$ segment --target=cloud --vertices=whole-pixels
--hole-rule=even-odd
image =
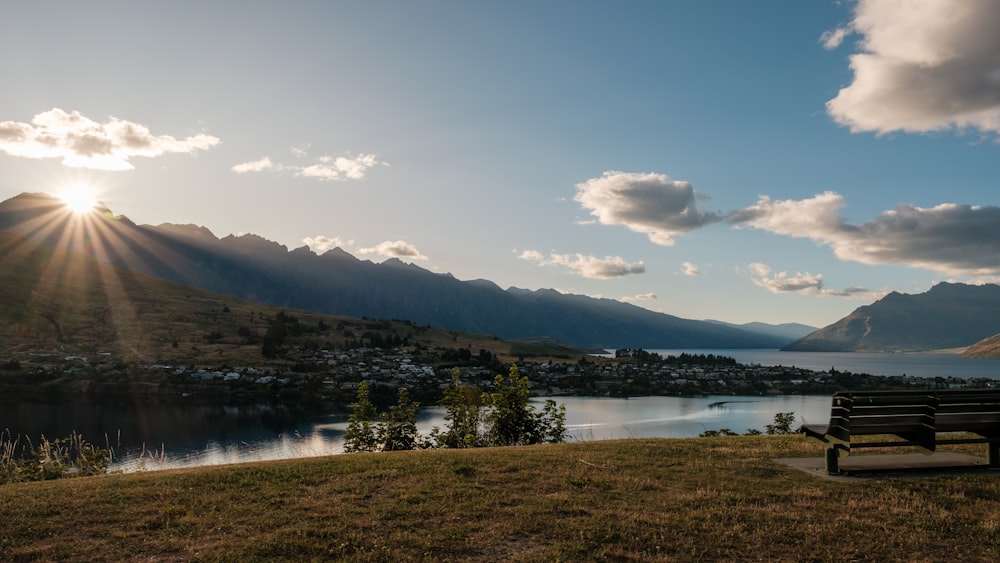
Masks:
[[[335,248],[353,245],[354,240],[344,240],[339,237],[330,237],[323,235],[318,235],[314,237],[306,237],[301,241],[317,254],[321,254]]]
[[[697,265],[690,262],[684,262],[682,265],[682,273],[687,276],[699,276],[703,273],[698,269]]]
[[[241,174],[249,172],[260,172],[262,171],[279,169],[280,167],[274,164],[269,157],[264,157],[258,160],[235,165],[231,168],[235,172]]]
[[[543,254],[535,250],[525,250],[519,257],[526,260],[536,262],[541,266],[553,266],[565,268],[583,277],[597,279],[607,279],[645,272],[645,266],[643,262],[628,263],[620,257],[608,257],[600,258],[593,256],[589,256],[578,253],[572,254],[562,254],[552,253],[547,257]]]
[[[635,232],[646,234],[653,243],[666,246],[673,246],[675,237],[706,225],[722,220],[722,215],[700,211],[697,206],[698,200],[704,198],[695,191],[688,182],[671,180],[667,175],[652,173],[630,173],[607,170],[600,178],[593,178],[577,185],[577,193],[573,198],[603,225],[623,225]]]
[[[638,302],[656,300],[659,298],[655,293],[647,293],[633,296],[629,296],[621,298],[622,301],[629,302]]]
[[[825,289],[822,275],[816,275],[809,273],[797,272],[793,274],[784,271],[774,272],[770,266],[762,263],[751,263],[747,267],[753,283],[775,294],[784,293],[795,293],[825,297],[843,297],[864,300],[881,297],[884,293],[879,294],[860,287],[852,287],[842,290]]]
[[[966,276],[1000,275],[1000,207],[963,205],[948,203],[929,208],[901,205],[894,210],[884,211],[873,221],[856,226],[848,224],[838,211],[845,206],[844,198],[832,191],[808,199],[775,201],[765,196],[760,197],[757,204],[732,214],[728,220],[736,227],[746,226],[782,235],[809,239],[830,247],[839,259],[874,265],[895,264],[930,270],[947,275]]]
[[[1000,132],[1000,32],[1000,3],[993,0],[926,0],[919,2],[904,0],[858,0],[849,29],[861,35],[860,50],[849,58],[854,80],[827,103],[827,111],[834,120],[854,132],[871,131],[882,134],[894,131],[921,132],[969,128],[995,134]],[[837,45],[836,31],[832,33],[824,44]]]
[[[217,137],[201,134],[181,139],[167,135],[153,136],[146,126],[109,116],[107,123],[98,123],[74,111],[68,113],[57,107],[35,115],[30,123],[8,121],[0,122],[0,150],[12,156],[30,158],[60,158],[65,166],[115,171],[131,170],[135,167],[129,160],[134,157],[156,157],[168,153],[192,153],[210,148],[221,142]]]
[[[316,164],[301,168],[295,175],[299,176],[331,181],[350,179],[355,180],[362,179],[368,169],[378,164],[385,164],[378,161],[374,154],[361,154],[357,156],[345,157],[321,156]]]
[[[345,156],[324,155],[317,158],[315,163],[306,166],[290,165],[272,162],[269,157],[264,157],[258,160],[235,165],[231,168],[235,173],[262,172],[279,172],[287,170],[294,171],[294,175],[298,177],[310,178],[327,181],[362,180],[370,168],[378,165],[389,166],[387,162],[379,161],[375,154],[360,154],[356,156],[349,154]],[[302,158],[307,156],[306,149],[308,145],[290,148],[293,155]]]
[[[846,37],[851,33],[851,29],[844,27],[840,27],[835,29],[824,32],[820,37],[820,41],[824,48],[828,50],[832,50],[838,48]]]
[[[754,283],[769,290],[773,293],[802,292],[809,293],[817,293],[822,289],[823,283],[822,276],[799,272],[793,275],[783,272],[773,273],[770,267],[762,263],[753,263],[747,266]]]
[[[359,249],[360,254],[374,254],[389,258],[406,258],[418,260],[427,260],[427,257],[421,254],[415,246],[402,240],[395,241],[385,241],[373,247]]]

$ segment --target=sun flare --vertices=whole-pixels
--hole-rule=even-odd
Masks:
[[[58,195],[66,207],[75,214],[80,215],[89,213],[95,209],[97,205],[97,192],[89,185],[77,183],[68,185],[63,188]]]

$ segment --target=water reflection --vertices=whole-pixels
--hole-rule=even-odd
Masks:
[[[347,426],[347,412],[315,412],[279,405],[200,406],[196,405],[106,405],[83,402],[59,404],[21,402],[0,405],[0,427],[34,439],[41,435],[51,438],[64,437],[75,431],[94,444],[114,446],[118,459],[113,469],[126,471],[176,468],[329,455],[343,453],[342,439]],[[796,412],[797,422],[822,420],[829,412],[829,396],[719,397],[651,397],[627,398],[561,397],[556,400],[566,406],[568,439],[580,441],[640,437],[691,437],[707,431],[727,428],[743,434],[748,428],[763,429],[778,412]],[[444,411],[439,407],[419,409],[417,429],[425,436],[435,426],[444,427]]]

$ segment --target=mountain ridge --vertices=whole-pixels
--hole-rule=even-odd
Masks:
[[[788,339],[719,324],[680,318],[617,301],[562,293],[549,289],[505,290],[487,280],[460,281],[449,274],[438,274],[398,260],[381,264],[359,259],[338,248],[319,255],[301,247],[290,251],[287,247],[253,234],[215,236],[208,228],[170,223],[158,226],[140,225],[109,212],[94,215],[93,235],[86,244],[64,234],[75,218],[60,216],[61,202],[45,194],[22,194],[0,204],[0,229],[91,255],[116,266],[219,293],[271,305],[347,316],[406,319],[419,324],[498,336],[503,339],[548,338],[586,348],[777,348],[788,343]]]

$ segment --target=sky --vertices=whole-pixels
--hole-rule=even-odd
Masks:
[[[0,54],[0,200],[25,192],[59,193],[85,185],[115,212],[141,224],[179,223],[205,226],[219,237],[252,233],[294,249],[306,245],[319,254],[336,247],[377,263],[393,257],[463,280],[488,279],[500,285],[612,298],[684,318],[826,326],[892,291],[920,294],[939,282],[992,283],[1000,280],[1000,54],[1000,0],[628,1],[553,0],[496,2],[435,0],[147,2],[41,1],[4,4]]]

